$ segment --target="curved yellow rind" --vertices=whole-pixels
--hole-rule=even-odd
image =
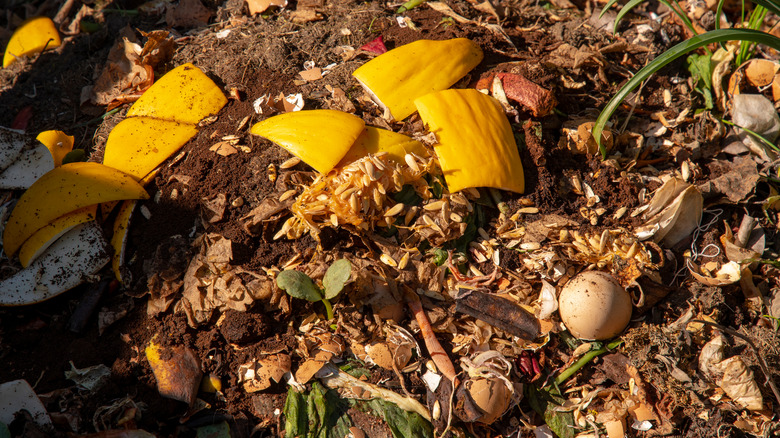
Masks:
[[[39,178],[20,198],[11,214],[5,227],[3,238],[3,247],[6,254],[12,256],[17,252],[25,241],[37,231],[66,213],[94,204],[111,201],[131,199],[145,199],[149,197],[146,191],[130,175],[102,164],[90,162],[79,162],[66,164],[56,168]]]
[[[404,155],[408,153],[414,153],[418,155],[423,156],[427,154],[424,146],[420,142],[402,134],[379,128],[367,126],[338,165],[338,167],[343,167],[369,154],[376,154],[380,152],[386,152],[389,158],[399,164],[405,163]]]
[[[114,253],[112,259],[112,268],[116,277],[120,282],[124,283],[121,272],[121,268],[124,263],[124,254],[127,238],[130,220],[135,207],[138,202],[134,200],[123,201],[120,207],[114,222],[113,229],[113,234],[111,240],[111,244],[114,249]]]
[[[53,158],[55,167],[62,165],[63,158],[73,149],[74,141],[74,137],[66,135],[63,131],[51,130],[42,132],[35,138],[48,148]]]
[[[186,124],[147,117],[132,117],[123,120],[115,126],[109,135],[105,149],[103,164],[133,176],[137,180],[141,180],[170,156],[177,151],[191,138],[197,134],[197,126],[193,124]]]
[[[363,120],[355,115],[336,110],[320,109],[285,113],[267,119],[252,126],[251,133],[262,136],[283,147],[322,174],[326,174],[335,167],[346,154],[365,128]]]
[[[41,52],[45,49],[52,49],[61,46],[61,40],[55,25],[51,19],[47,17],[34,17],[23,22],[16,30],[11,37],[6,48],[3,60],[3,69],[15,61],[17,57],[33,54]]]
[[[96,215],[97,205],[91,205],[66,214],[56,219],[37,231],[24,242],[19,251],[19,259],[23,267],[26,268],[55,241],[66,232],[78,225],[95,219]]]
[[[467,90],[446,90],[424,96],[414,101],[422,119],[437,137],[439,143],[434,148],[450,191],[454,193],[468,187],[491,187],[520,193],[524,192],[524,176],[521,162],[512,130],[501,105],[497,100],[472,89]]]
[[[132,106],[127,113],[127,117],[144,116],[196,125],[205,117],[218,112],[228,101],[218,86],[198,68],[189,62],[175,68],[167,73],[155,82]]]
[[[483,58],[483,52],[477,44],[465,37],[440,41],[420,40],[404,45],[378,56],[354,71],[353,76],[361,82],[388,109],[395,120],[403,120],[415,111],[414,99],[427,94],[449,88],[480,63]]]

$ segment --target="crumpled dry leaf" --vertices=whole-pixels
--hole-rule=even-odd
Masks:
[[[725,195],[731,201],[737,203],[743,201],[755,190],[756,184],[760,178],[755,160],[748,155],[747,157],[735,157],[732,163],[722,162],[729,165],[730,169],[716,178],[709,180],[698,186],[704,197],[708,198]]]
[[[275,354],[261,359],[254,359],[247,363],[239,366],[238,374],[238,380],[246,392],[251,393],[261,391],[270,387],[275,382],[281,382],[285,374],[291,371],[291,359],[289,355],[285,354]]]
[[[166,11],[165,19],[169,26],[174,27],[198,27],[205,26],[208,22],[212,15],[212,11],[202,5],[201,0],[181,0],[177,5],[169,6]]]
[[[184,284],[183,275],[190,260],[193,250],[188,241],[181,236],[174,236],[160,243],[155,251],[154,257],[150,260],[144,261],[144,271],[147,275],[147,290],[150,296],[147,305],[147,315],[154,316],[165,311],[178,298],[178,294]]]
[[[108,105],[120,96],[128,94],[139,94],[151,86],[154,80],[153,68],[148,68],[143,63],[140,55],[143,48],[137,43],[134,33],[128,26],[121,30],[121,42],[112,47],[108,55],[106,66],[90,91],[89,100],[96,105]]]
[[[760,389],[755,380],[753,373],[739,356],[734,356],[723,361],[712,367],[719,372],[723,376],[716,382],[736,404],[746,409],[755,411],[763,409],[763,399]]]
[[[294,201],[292,197],[284,201],[279,201],[278,197],[269,196],[264,198],[258,206],[253,209],[246,215],[240,218],[242,224],[245,231],[252,236],[256,236],[262,233],[263,225],[274,222],[279,219],[282,215],[286,214],[286,210],[291,206]]]
[[[696,187],[677,177],[673,177],[666,181],[654,194],[644,213],[645,222],[633,232],[641,241],[653,237],[654,242],[661,243],[668,247],[672,247],[688,236],[698,227],[703,211],[703,197]]]
[[[215,310],[222,311],[229,309],[240,311],[246,311],[248,305],[258,299],[269,296],[267,288],[261,287],[250,287],[254,282],[246,283],[240,276],[244,271],[235,268],[229,263],[232,259],[232,242],[219,234],[210,234],[203,237],[199,252],[190,262],[183,280],[183,291],[181,299],[176,305],[176,311],[183,311],[187,316],[190,326],[195,327],[209,320]]]
[[[211,199],[205,198],[202,199],[201,206],[202,220],[209,225],[220,221],[223,219],[227,204],[227,198],[224,193],[220,193]]]
[[[245,0],[249,9],[250,15],[252,15],[264,12],[272,7],[284,8],[288,4],[287,0]]]
[[[599,148],[592,134],[592,130],[595,122],[588,120],[584,121],[580,120],[570,120],[563,123],[562,135],[559,141],[559,146],[569,150],[576,154],[583,154],[594,155],[599,152]],[[614,147],[614,137],[611,131],[605,129],[602,133],[602,143],[608,152]]]

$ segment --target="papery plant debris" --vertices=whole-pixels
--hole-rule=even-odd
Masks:
[[[0,130],[0,210],[5,238],[0,266],[0,304],[14,306],[0,309],[1,390],[20,389],[10,413],[0,405],[0,436],[285,436],[352,437],[465,436],[771,436],[778,431],[780,283],[777,237],[780,203],[776,109],[780,86],[775,31],[780,7],[766,0],[759,7],[721,2],[630,2],[624,6],[568,2],[401,2],[255,1],[158,1],[129,5],[36,0],[11,3],[0,20],[0,42],[8,62],[0,72],[0,124],[25,131]],[[600,329],[614,322],[606,334],[578,329],[571,310]],[[30,43],[24,28],[38,21],[48,28]],[[611,310],[595,297],[622,297]],[[592,299],[569,303],[568,289]],[[610,279],[606,290],[593,277]]]

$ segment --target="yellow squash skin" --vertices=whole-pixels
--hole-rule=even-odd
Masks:
[[[262,136],[284,148],[322,174],[327,174],[340,162],[363,131],[365,127],[363,120],[357,116],[341,111],[324,109],[284,113],[264,120],[252,126],[251,133]]]
[[[3,60],[3,68],[7,67],[16,60],[16,57],[39,53],[45,49],[53,49],[61,46],[61,40],[55,25],[51,19],[47,17],[35,17],[25,21],[19,26],[11,37],[6,48]]]
[[[133,176],[137,181],[142,179],[170,156],[177,151],[191,138],[197,134],[197,126],[193,124],[186,124],[147,117],[131,117],[123,120],[115,126],[109,135],[105,149],[103,164]]]
[[[145,199],[149,197],[146,191],[131,176],[120,171],[98,163],[88,162],[66,164],[56,168],[42,176],[21,196],[9,218],[3,233],[3,249],[8,256],[15,255],[24,242],[37,231],[61,216],[83,207],[104,202],[131,199]]]
[[[405,135],[384,129],[367,126],[364,131],[358,138],[341,161],[339,162],[338,167],[343,167],[369,154],[376,154],[380,152],[386,152],[393,161],[399,164],[403,164],[405,160],[404,157],[406,153],[414,153],[420,156],[424,156],[428,154],[424,146],[420,142]]]
[[[37,231],[29,238],[24,243],[20,249],[19,254],[19,258],[22,265],[25,268],[49,247],[55,240],[74,227],[82,223],[88,222],[96,219],[96,215],[97,205],[91,205],[66,214],[56,219]]]
[[[127,117],[144,116],[190,124],[197,124],[205,117],[217,113],[228,101],[218,86],[205,74],[198,68],[189,62],[175,68],[156,81],[132,106],[127,113]]]
[[[483,52],[477,44],[465,37],[440,41],[420,40],[404,45],[378,56],[357,69],[352,75],[360,82],[388,109],[394,120],[400,121],[412,114],[415,110],[414,100],[427,94],[449,88],[480,63],[483,58]]]
[[[133,212],[137,202],[136,200],[130,200],[122,202],[113,225],[113,234],[110,242],[114,250],[112,261],[112,269],[117,279],[124,284],[126,279],[122,279],[121,268],[124,263],[124,254],[129,227],[129,223]]]
[[[468,187],[491,187],[520,193],[524,192],[524,176],[521,162],[512,130],[501,105],[497,100],[472,89],[467,90],[447,90],[426,95],[416,100],[415,104],[422,119],[437,137],[439,143],[434,148],[450,191],[454,193]]]
[[[62,165],[62,160],[68,153],[72,151],[74,143],[74,137],[68,135],[61,131],[52,130],[42,132],[35,138],[47,147],[51,153],[55,167]]]

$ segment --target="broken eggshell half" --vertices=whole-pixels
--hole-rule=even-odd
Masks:
[[[454,84],[480,63],[483,58],[483,52],[477,44],[465,38],[457,38],[444,41],[420,40],[404,45],[378,56],[357,69],[353,74],[377,104],[384,109],[386,119],[400,121],[412,114],[416,110],[414,100],[430,93],[447,89]]]
[[[421,117],[438,141],[434,148],[450,192],[454,193],[466,188],[477,187],[491,187],[520,193],[524,192],[524,176],[523,169],[512,129],[501,105],[497,100],[472,89],[462,90],[453,89],[431,93],[417,99],[415,104]]]
[[[612,338],[624,330],[630,321],[632,310],[632,302],[629,294],[612,275],[601,271],[587,271],[579,274],[569,280],[562,289],[558,299],[559,303],[559,313],[564,324],[572,335],[581,339],[590,340],[604,340]]]

